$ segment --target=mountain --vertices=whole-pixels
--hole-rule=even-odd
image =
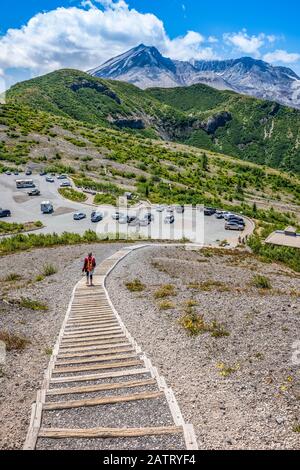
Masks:
[[[105,63],[101,66],[89,71],[91,75],[103,78],[109,78],[132,83],[143,89],[154,87],[161,87],[188,86],[199,83],[205,84],[220,90],[229,90],[259,98],[276,101],[282,104],[300,109],[300,78],[289,68],[273,66],[263,61],[247,57],[232,60],[218,61],[195,61],[187,62],[167,59],[154,47],[148,47],[142,44],[137,47]]]
[[[143,90],[131,84],[113,80],[104,80],[76,70],[61,70],[44,76],[15,85],[7,92],[7,100],[9,104],[25,105],[36,110],[86,123],[92,127],[100,125],[107,128],[120,129],[146,137],[182,143],[233,156],[251,162],[300,173],[300,111],[280,105],[274,102],[261,100],[238,94],[231,91],[220,91],[202,84],[179,88],[158,88]]]

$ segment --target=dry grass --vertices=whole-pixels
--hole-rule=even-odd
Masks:
[[[221,292],[227,292],[231,290],[232,290],[228,285],[223,282],[214,280],[206,280],[208,281],[200,282],[194,282],[190,283],[187,287],[190,289],[205,291],[211,291],[215,290]]]
[[[162,310],[167,310],[174,309],[175,307],[174,303],[168,300],[166,300],[159,303],[159,309]]]
[[[212,337],[217,338],[229,336],[229,332],[226,331],[223,325],[219,324],[216,320],[210,323],[206,323],[203,315],[197,314],[192,308],[188,309],[185,314],[179,321],[180,325],[186,330],[190,336],[196,336],[207,333],[210,333]]]
[[[174,285],[168,284],[164,285],[163,285],[155,292],[154,297],[157,299],[161,299],[172,296],[175,296],[176,294]]]
[[[22,276],[16,273],[11,273],[7,275],[3,280],[5,282],[11,282],[20,281],[22,278]]]
[[[0,341],[2,341],[5,343],[7,351],[20,350],[26,349],[24,348],[31,343],[27,338],[16,335],[3,330],[1,331],[0,332]]]
[[[270,280],[265,276],[261,275],[257,275],[253,277],[252,284],[255,287],[261,289],[271,289],[272,287]]]
[[[126,288],[131,292],[139,292],[144,291],[146,287],[139,279],[135,279],[135,280],[128,282],[125,283]]]

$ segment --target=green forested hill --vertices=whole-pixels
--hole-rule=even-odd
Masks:
[[[103,80],[75,70],[62,70],[16,85],[7,93],[9,103],[26,104],[32,108],[84,122],[108,127],[129,129],[133,132],[141,133],[146,136],[175,141],[222,153],[253,162],[300,173],[300,112],[271,102],[259,100],[226,91],[218,91],[204,85],[194,85],[190,87],[170,89],[153,89],[143,91],[127,83]]]

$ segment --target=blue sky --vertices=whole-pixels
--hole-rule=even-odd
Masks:
[[[79,68],[85,70],[99,65],[106,60],[142,42],[158,47],[164,55],[180,60],[201,59],[219,59],[243,56],[247,55],[279,65],[289,66],[300,74],[300,34],[299,29],[300,3],[295,0],[280,1],[276,0],[252,0],[251,2],[215,0],[211,2],[207,0],[52,0],[37,1],[31,0],[21,1],[11,0],[1,5],[0,28],[0,77],[9,85],[20,80],[33,77],[63,67]]]

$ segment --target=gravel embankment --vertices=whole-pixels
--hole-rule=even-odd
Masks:
[[[43,373],[48,364],[51,353],[62,324],[74,285],[80,279],[83,259],[89,250],[93,250],[99,263],[123,246],[120,244],[100,244],[90,246],[84,245],[35,250],[28,252],[14,254],[0,258],[1,269],[0,276],[0,333],[8,332],[31,341],[24,350],[15,349],[7,352],[5,365],[0,367],[0,449],[20,449],[23,445],[29,424],[31,409],[31,403],[35,400],[37,391],[40,387],[43,379]],[[35,311],[11,302],[23,298],[27,298],[40,302],[48,307],[47,311]],[[44,264],[51,264],[57,269],[57,273],[39,282],[35,279],[43,272]],[[21,276],[21,280],[6,281],[7,276],[14,273]]]
[[[107,285],[112,300],[127,328],[173,389],[186,422],[193,422],[200,449],[300,449],[300,434],[293,430],[300,421],[300,368],[292,363],[293,343],[299,339],[300,310],[299,293],[299,276],[279,265],[262,263],[253,256],[245,253],[236,256],[225,251],[206,255],[202,252],[186,251],[182,248],[154,248],[150,247],[133,253],[121,262],[109,276]],[[207,325],[216,320],[229,335],[216,338],[207,333],[191,338],[178,322],[186,309],[186,301],[196,301],[195,312],[203,315]],[[156,300],[153,294],[164,284],[175,285],[175,294],[165,299]],[[273,289],[259,289],[251,284],[256,273],[268,277]],[[143,292],[130,292],[125,286],[125,281],[139,279],[146,287]],[[158,305],[164,300],[172,301],[173,307],[169,310],[161,310]],[[205,288],[188,288],[189,283],[207,283]]]

